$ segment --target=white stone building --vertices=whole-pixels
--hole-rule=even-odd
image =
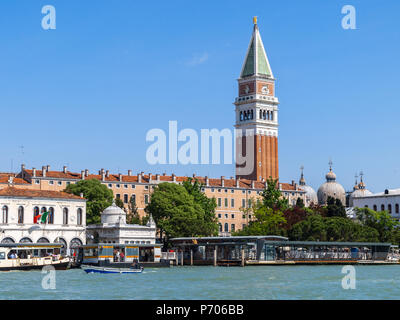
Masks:
[[[21,242],[44,243],[53,243],[57,242],[64,243],[63,254],[71,254],[71,248],[86,243],[86,201],[83,197],[79,197],[65,192],[37,190],[15,188],[11,186],[4,189],[0,190],[0,243],[17,243]],[[47,218],[45,222],[36,221],[35,217],[47,211]]]
[[[145,226],[134,224],[126,224],[126,212],[116,205],[114,200],[112,205],[104,210],[101,215],[101,224],[87,225],[88,242],[105,243],[109,243],[126,244],[130,243],[135,244],[155,244],[156,236],[156,225],[151,215],[147,225]]]
[[[387,189],[384,192],[366,195],[353,198],[353,206],[361,208],[366,207],[371,209],[375,211],[388,211],[395,219],[400,220],[400,189],[390,189],[392,190]]]

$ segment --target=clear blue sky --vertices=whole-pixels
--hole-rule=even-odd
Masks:
[[[173,173],[183,175],[234,176],[234,165],[152,166],[146,163],[145,152],[150,143],[145,141],[146,132],[153,128],[167,129],[169,120],[178,120],[179,129],[188,128],[234,128],[234,99],[237,93],[237,80],[252,31],[252,16],[256,15],[263,40],[277,84],[276,94],[280,100],[280,125],[279,148],[281,181],[299,180],[299,166],[304,165],[306,181],[316,189],[323,182],[331,157],[339,181],[347,190],[353,187],[354,173],[364,169],[366,186],[375,192],[400,186],[399,139],[400,1],[388,1],[265,1],[135,1],[19,0],[0,2],[0,98],[2,135],[1,144],[0,171],[16,170],[22,161],[29,167],[39,168],[46,163],[59,170],[64,165],[75,171],[87,168],[93,171],[105,168],[115,172],[130,169],[134,172]],[[57,30],[44,31],[41,27],[41,7],[48,4],[56,7]],[[354,5],[357,15],[357,30],[344,30],[341,26],[341,7],[347,4]]]

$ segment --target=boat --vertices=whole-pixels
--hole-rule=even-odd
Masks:
[[[58,270],[65,270],[69,268],[71,261],[69,257],[66,257],[60,254],[64,244],[56,243],[7,243],[5,244],[0,244],[0,271],[16,271],[14,270],[26,271],[38,269],[41,269],[46,266],[51,266]]]
[[[143,267],[137,268],[126,268],[108,267],[104,267],[89,265],[81,265],[81,268],[87,273],[115,273],[119,274],[134,273],[142,273],[143,271]]]

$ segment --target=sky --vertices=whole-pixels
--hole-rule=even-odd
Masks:
[[[198,132],[202,129],[233,129],[235,115],[233,102],[237,94],[237,82],[253,28],[252,17],[258,15],[258,25],[276,82],[276,95],[279,100],[279,154],[280,178],[282,182],[298,181],[302,164],[307,183],[316,189],[324,182],[330,158],[338,180],[347,191],[353,188],[356,173],[362,170],[367,188],[374,192],[400,187],[399,109],[400,33],[400,1],[354,0],[338,1],[333,0],[283,1],[256,0],[244,1],[223,0],[215,1],[137,1],[17,0],[0,2],[0,91],[1,141],[0,172],[18,171],[22,162],[29,168],[50,165],[52,169],[61,170],[63,165],[76,172],[86,169],[94,172],[104,168],[116,173],[128,170],[183,175],[234,176],[234,165],[151,165],[146,160],[146,151],[152,143],[145,140],[148,130],[159,128],[168,132],[168,121],[177,120],[179,130],[190,127]],[[42,29],[42,8],[51,4],[56,10],[56,30]],[[353,5],[356,11],[356,29],[342,29],[343,5]]]

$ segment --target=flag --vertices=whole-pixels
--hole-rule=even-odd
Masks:
[[[41,216],[41,214],[37,214],[39,215],[34,216],[34,223],[37,224],[39,219]]]
[[[46,223],[46,222],[49,212],[45,212],[41,214],[41,218],[40,222],[42,223]]]

